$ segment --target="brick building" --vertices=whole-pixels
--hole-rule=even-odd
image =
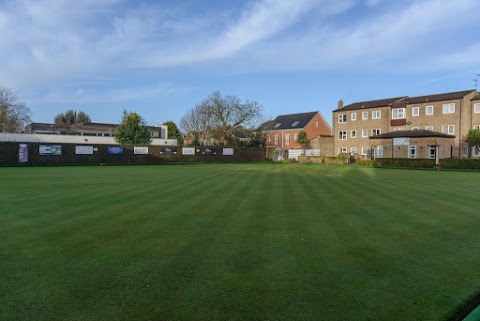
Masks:
[[[438,155],[441,158],[464,157],[468,156],[468,147],[464,141],[469,129],[480,128],[480,96],[476,90],[462,91],[414,97],[398,97],[371,101],[357,102],[346,106],[340,101],[337,109],[333,111],[334,147],[336,154],[354,154],[361,158],[388,157],[434,158]],[[407,153],[384,152],[393,146],[398,150],[400,145],[394,145],[405,137],[404,144],[408,141],[409,145],[400,149],[407,148]],[[479,157],[479,151],[473,150],[473,157]],[[380,137],[391,140],[392,141],[381,141]],[[392,132],[403,132],[394,134]]]

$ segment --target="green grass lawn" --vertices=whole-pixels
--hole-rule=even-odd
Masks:
[[[382,169],[348,166],[285,164],[204,164],[193,165],[0,168],[0,320],[138,320],[159,321],[182,320],[446,320],[467,300],[480,290],[480,173]]]

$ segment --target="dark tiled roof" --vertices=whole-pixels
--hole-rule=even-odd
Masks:
[[[456,136],[443,133],[433,131],[425,130],[407,130],[403,131],[399,131],[389,132],[374,136],[371,136],[368,138],[373,139],[393,138],[408,137],[413,138],[432,137],[455,138],[455,137]]]
[[[274,120],[269,120],[263,123],[259,126],[258,131],[267,131],[272,129],[274,124]]]
[[[275,118],[273,122],[273,128],[270,130],[276,130],[297,129],[301,129],[305,127],[310,121],[318,112],[309,112],[305,113],[302,113],[285,115],[281,115]]]
[[[383,107],[391,105],[394,102],[402,99],[406,97],[404,96],[402,97],[388,98],[384,99],[367,101],[353,103],[343,107],[344,108],[339,108],[333,111],[334,112],[353,110],[357,110],[361,109],[370,108]]]
[[[474,101],[479,100],[480,100],[480,94],[478,94],[471,99],[473,101],[476,100]]]
[[[429,102],[442,101],[461,99],[471,92],[476,91],[473,89],[469,90],[454,92],[439,94],[422,96],[414,97],[410,97],[406,98],[407,105],[408,104],[413,104]]]

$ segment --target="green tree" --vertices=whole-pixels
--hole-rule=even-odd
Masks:
[[[184,140],[183,135],[178,128],[176,124],[172,121],[167,121],[162,124],[165,126],[167,126],[168,130],[168,138],[171,139],[176,139],[178,144],[181,145],[183,145]]]
[[[16,92],[10,89],[0,86],[0,132],[21,132],[24,128],[27,123],[30,122],[30,110],[24,102],[19,101]]]
[[[466,141],[470,148],[469,149],[469,157],[471,157],[472,149],[472,147],[476,147],[479,152],[480,150],[480,129],[471,129],[468,133],[466,139]]]
[[[57,124],[65,124],[70,125],[84,123],[91,123],[91,119],[89,115],[82,111],[77,112],[77,111],[70,109],[66,111],[67,112],[57,114],[54,119],[54,123]]]
[[[297,141],[297,142],[303,146],[303,155],[305,155],[306,144],[307,144],[309,140],[306,132],[302,130],[303,131],[298,132]]]
[[[115,133],[115,139],[118,143],[123,145],[128,144],[149,145],[151,142],[151,132],[146,123],[142,118],[142,117],[135,112],[128,112],[124,109],[121,123],[117,127]]]

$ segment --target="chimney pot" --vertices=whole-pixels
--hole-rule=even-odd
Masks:
[[[343,108],[344,106],[343,100],[340,99],[338,102],[338,108]]]

